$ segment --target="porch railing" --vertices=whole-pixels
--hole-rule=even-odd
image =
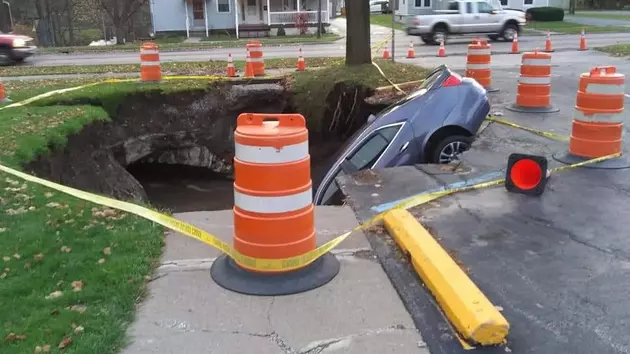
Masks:
[[[308,19],[307,22],[310,23],[317,23],[318,11],[289,11],[287,12],[269,12],[269,17],[270,25],[291,24],[295,24],[296,14],[306,14]],[[329,23],[329,15],[328,11],[322,10],[321,15],[322,23]]]

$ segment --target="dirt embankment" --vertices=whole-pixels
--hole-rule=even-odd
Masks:
[[[126,200],[148,200],[142,185],[125,169],[129,164],[140,162],[155,162],[205,167],[217,173],[231,174],[234,150],[233,135],[237,115],[244,112],[271,113],[291,113],[299,110],[292,98],[292,94],[281,84],[260,84],[245,86],[217,86],[210,90],[195,90],[165,94],[159,91],[141,92],[126,96],[111,113],[111,121],[95,122],[85,127],[81,132],[69,137],[65,149],[58,149],[27,164],[24,169],[37,175],[65,185]],[[309,121],[311,150],[314,171],[333,155],[342,143],[365,122],[369,114],[378,112],[383,106],[366,104],[365,99],[374,92],[364,87],[340,83],[327,95],[323,117],[315,118],[319,121],[314,125]],[[100,104],[98,100],[90,99],[79,103]]]

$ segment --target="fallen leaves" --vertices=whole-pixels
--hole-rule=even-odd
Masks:
[[[72,337],[66,337],[59,343],[58,348],[60,349],[64,349],[69,346],[72,342]]]
[[[71,284],[72,290],[73,292],[77,292],[81,291],[84,285],[84,282],[81,280],[77,281],[73,281]]]
[[[43,260],[44,256],[42,253],[35,254],[33,258],[35,262],[39,263]]]
[[[111,247],[106,247],[103,251],[104,254],[107,255],[111,255]]]
[[[84,327],[82,326],[76,326],[78,327],[74,328],[74,333],[78,335],[80,335],[84,333]]]
[[[70,253],[72,250],[72,248],[67,246],[62,246],[60,249],[61,252]]]
[[[98,260],[98,264],[103,264],[107,261],[103,258],[102,258]]]
[[[3,256],[3,261],[5,262],[9,262],[11,259],[11,257],[9,256]]]
[[[0,228],[0,233],[3,233],[7,231],[9,229],[5,228]]]
[[[73,305],[68,308],[72,311],[77,312],[82,314],[83,313],[87,310],[87,306],[83,305]]]
[[[44,298],[48,300],[58,298],[64,295],[62,291],[54,291]]]
[[[26,335],[18,334],[11,332],[5,337],[4,341],[6,344],[10,343],[14,343],[16,342],[25,340],[27,338]]]

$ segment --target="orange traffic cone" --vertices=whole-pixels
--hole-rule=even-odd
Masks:
[[[1,80],[0,82],[0,103],[4,103],[11,102],[6,93],[5,87],[3,82]]]
[[[512,44],[511,53],[512,54],[518,54],[519,52],[518,35],[518,33],[515,33],[514,36]]]
[[[386,42],[385,45],[385,49],[383,53],[383,59],[386,60],[391,59],[388,44],[388,42]]]
[[[249,49],[248,48],[247,53],[245,68],[245,72],[243,77],[247,78],[251,78],[254,77],[254,70],[253,65],[251,61]]]
[[[231,53],[228,54],[227,73],[227,77],[236,77],[236,71],[234,66],[233,59]]]
[[[441,39],[439,49],[437,55],[437,57],[444,57],[448,56],[446,54],[444,43],[443,39],[442,41]]]
[[[408,49],[407,58],[415,58],[415,53],[413,43],[414,42],[410,42],[409,48]]]
[[[545,46],[545,52],[553,52],[552,44],[550,36],[550,31],[548,30],[547,32]]]
[[[586,42],[584,27],[581,32],[579,47],[578,51],[584,51],[588,50]]]
[[[299,55],[297,65],[297,71],[304,71],[306,68],[306,64],[302,54],[302,49],[300,46],[299,51]]]

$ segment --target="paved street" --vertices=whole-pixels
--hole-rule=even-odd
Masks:
[[[96,65],[133,64],[139,62],[139,53],[121,53],[60,54],[39,55],[31,59],[24,65],[45,66],[74,65]],[[213,60],[226,60],[230,52],[235,60],[244,60],[246,55],[245,48],[219,48],[200,51],[163,52],[160,59],[164,62],[183,62]],[[398,33],[395,39],[396,44],[395,53],[397,57],[405,56],[410,42],[414,43],[415,52],[417,57],[435,57],[437,50],[437,46],[425,45],[416,37]],[[340,57],[345,56],[345,38],[334,43],[302,46],[304,57]],[[587,34],[587,42],[589,47],[602,46],[626,42],[630,42],[630,33],[621,33],[617,34]],[[553,44],[555,51],[572,51],[578,48],[579,42],[579,35],[558,35],[552,37]],[[297,57],[299,46],[295,45],[275,47],[270,46],[264,48],[264,58],[274,58]],[[470,38],[454,38],[447,43],[446,49],[448,56],[465,55]],[[539,48],[544,48],[545,40],[544,36],[525,36],[518,38],[521,51],[530,51]],[[492,42],[492,51],[500,53],[509,53],[512,43],[501,42]],[[374,44],[387,37],[389,30],[380,28],[373,31],[372,41]],[[381,56],[382,51],[377,54]]]

